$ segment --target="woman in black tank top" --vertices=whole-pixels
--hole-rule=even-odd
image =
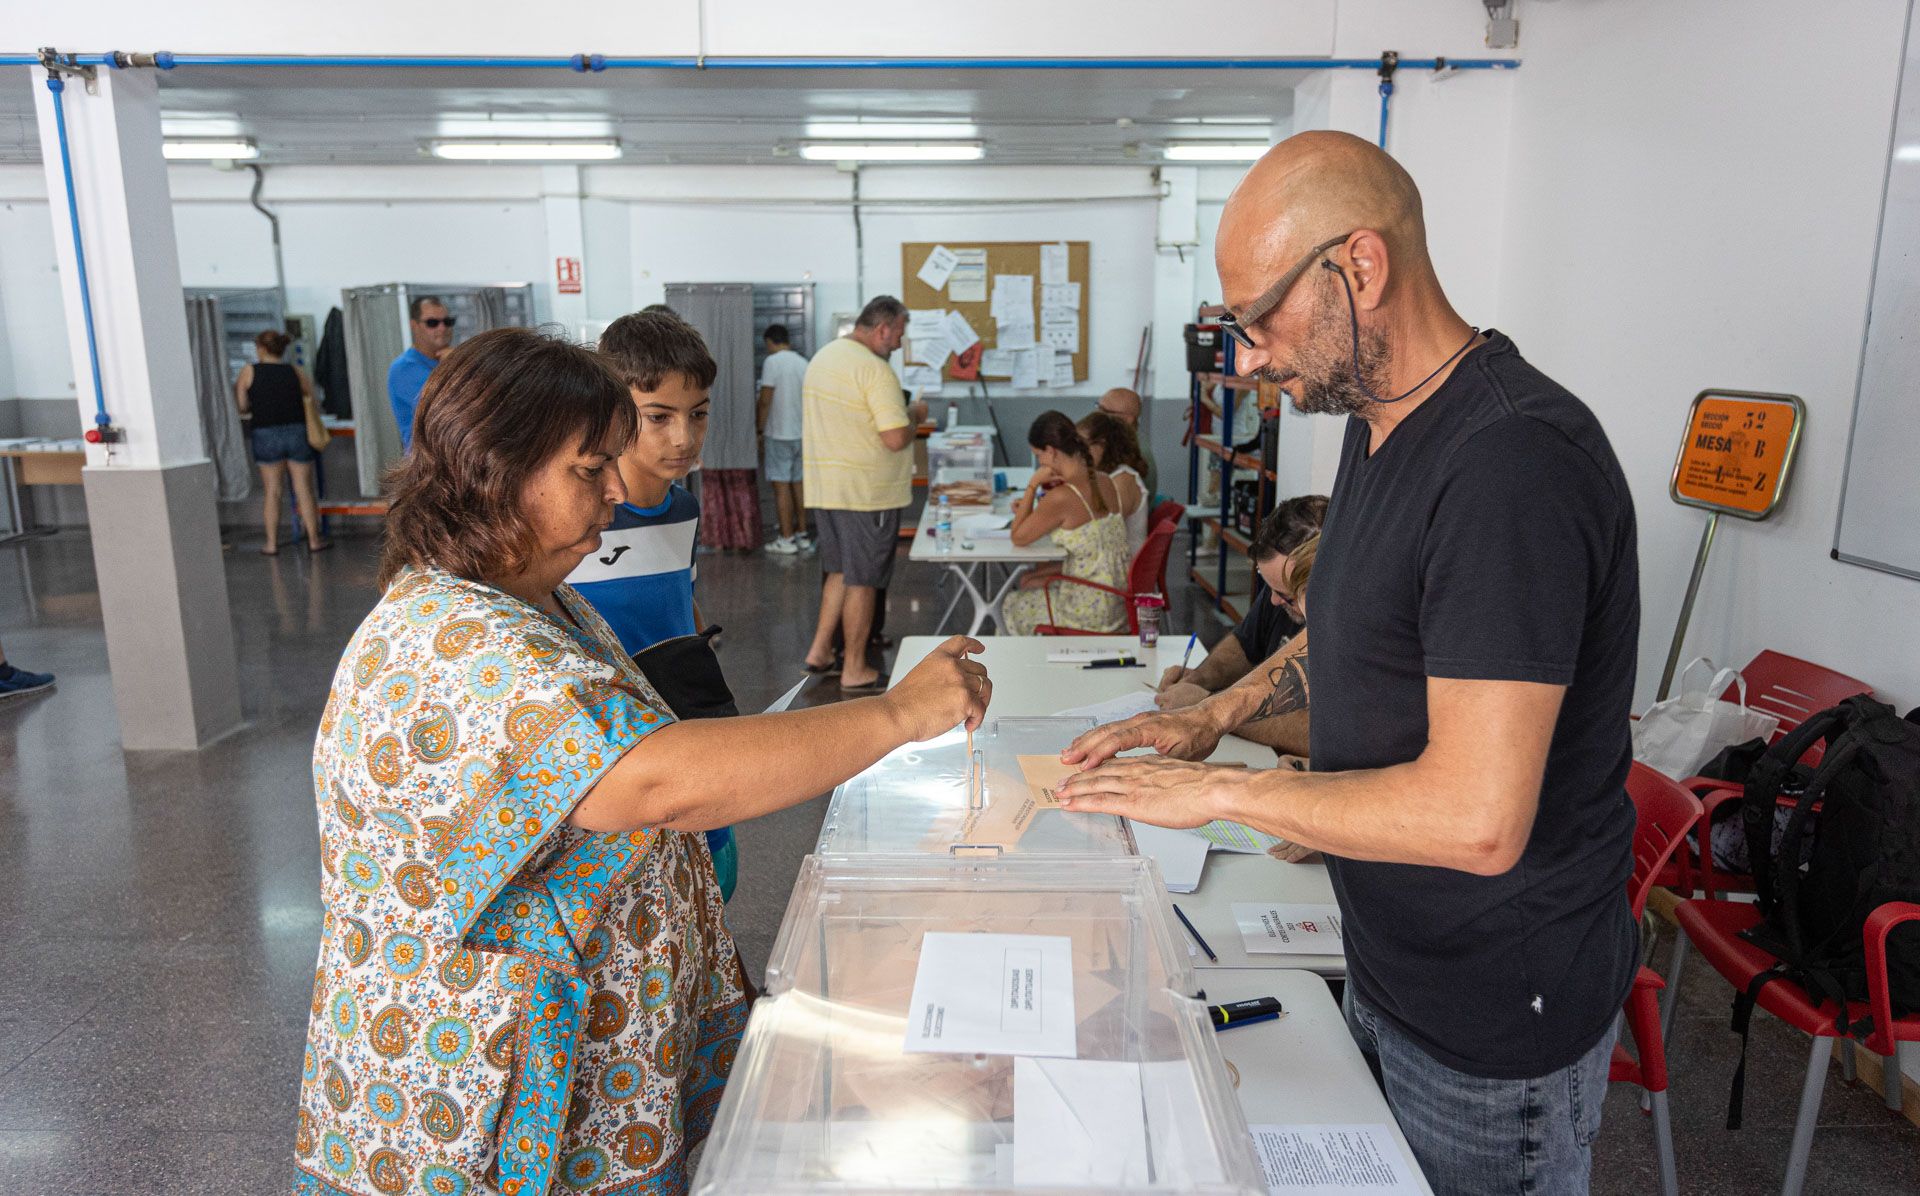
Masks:
[[[240,414],[252,422],[250,441],[263,484],[265,542],[260,551],[265,555],[277,555],[281,500],[290,474],[300,521],[305,527],[310,552],[325,551],[332,543],[320,537],[314,471],[315,454],[306,437],[306,404],[311,401],[312,384],[304,370],[284,363],[283,355],[291,338],[271,329],[256,336],[257,362],[243,368],[234,388]]]

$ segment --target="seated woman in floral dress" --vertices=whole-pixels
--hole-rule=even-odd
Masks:
[[[983,669],[960,656],[981,646],[956,636],[882,697],[783,714],[678,722],[599,616],[562,581],[598,541],[624,491],[614,460],[634,434],[635,409],[625,385],[594,354],[527,330],[502,328],[471,339],[438,364],[420,399],[411,451],[394,475],[380,578],[385,593],[348,643],[321,720],[312,767],[320,822],[324,918],[298,1112],[295,1193],[540,1196],[558,1190],[675,1196],[685,1190],[746,1022],[748,991],[701,832],[794,805],[829,790],[900,744],[980,722],[991,690]]]
[[[1024,493],[1014,504],[1011,537],[1015,545],[1026,546],[1051,533],[1054,544],[1068,552],[1060,566],[1039,568],[1022,577],[1019,589],[1003,600],[1003,622],[1008,634],[1029,635],[1041,623],[1091,632],[1121,632],[1128,626],[1125,600],[1117,594],[1058,580],[1061,574],[1125,591],[1129,561],[1126,530],[1114,481],[1094,468],[1090,451],[1068,416],[1052,410],[1035,419],[1028,437],[1037,468]]]

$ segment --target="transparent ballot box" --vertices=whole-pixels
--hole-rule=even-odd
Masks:
[[[928,502],[936,502],[944,493],[954,506],[989,506],[993,497],[992,445],[989,438],[982,433],[936,433],[928,437]]]
[[[766,992],[755,1005],[693,1187],[697,1194],[1060,1192],[1261,1194],[1248,1131],[1192,974],[1149,861],[1135,858],[1061,862],[1016,856],[956,861],[916,856],[815,856],[805,861],[770,961]]]
[[[971,758],[965,733],[956,729],[936,739],[900,748],[841,786],[832,797],[815,850],[823,854],[903,853],[1122,856],[1135,854],[1125,820],[1112,815],[1069,813],[1053,807],[1029,779],[1051,769],[1060,773],[1059,752],[1096,723],[1084,718],[992,718],[975,736]]]

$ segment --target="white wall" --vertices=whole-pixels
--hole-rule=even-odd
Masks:
[[[41,172],[34,166],[0,167],[0,400],[18,396],[71,401],[75,393],[62,307],[53,237]]]
[[[1704,516],[1667,499],[1666,488],[1688,401],[1706,386],[1795,393],[1805,398],[1809,416],[1787,505],[1767,524],[1724,519],[1685,650],[1737,665],[1765,647],[1812,659],[1868,681],[1903,707],[1920,701],[1920,652],[1913,631],[1920,608],[1920,582],[1829,560],[1861,345],[1907,5],[1897,0],[1809,8],[1792,0],[1753,0],[1733,19],[1726,4],[1616,0],[1610,4],[1529,5],[1512,113],[1512,186],[1507,189],[1499,319],[1530,359],[1584,398],[1602,418],[1633,487],[1639,519],[1644,611],[1638,700],[1647,701],[1657,682]]]

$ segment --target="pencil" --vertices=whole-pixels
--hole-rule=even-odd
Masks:
[[[1217,963],[1218,957],[1177,904],[1170,903],[1176,916],[1210,961]]]

